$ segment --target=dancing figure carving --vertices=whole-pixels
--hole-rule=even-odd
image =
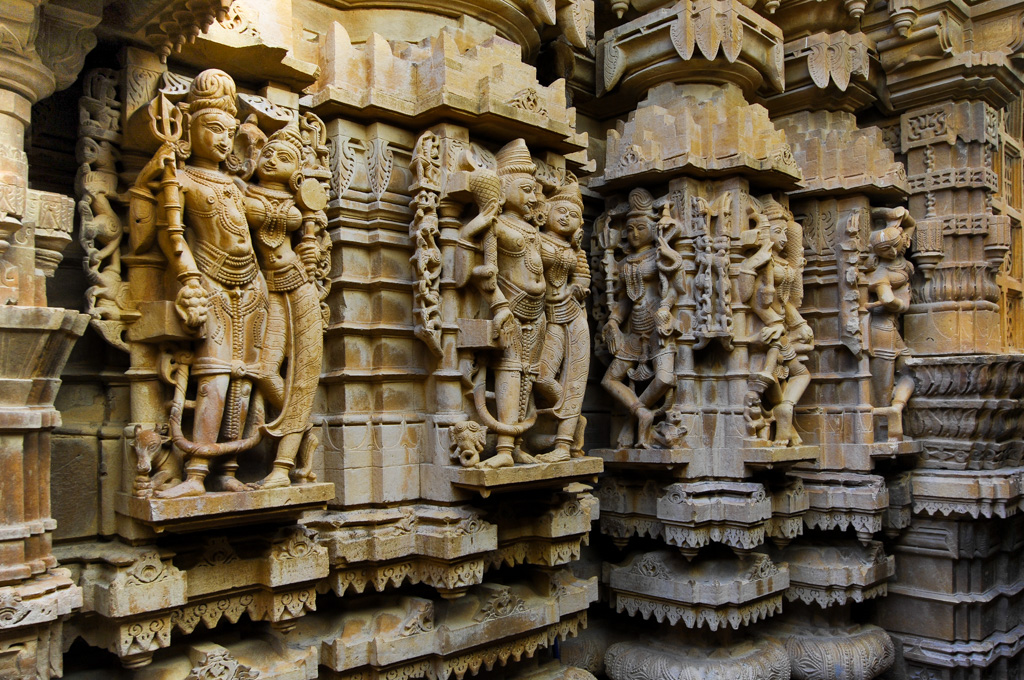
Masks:
[[[683,259],[670,243],[675,225],[669,217],[656,222],[653,197],[644,189],[634,189],[629,196],[629,209],[625,224],[626,256],[616,263],[617,280],[608,293],[612,301],[603,333],[604,342],[613,358],[602,380],[602,386],[631,413],[632,419],[620,432],[617,444],[621,448],[637,447],[646,448],[653,446],[653,427],[659,403],[675,385],[675,353],[678,325],[674,317],[674,307],[680,291],[679,278]],[[645,383],[639,394],[634,386]]]

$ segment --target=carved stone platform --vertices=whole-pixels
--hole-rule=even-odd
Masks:
[[[976,518],[1006,518],[1018,513],[1024,494],[1024,467],[988,471],[919,469],[912,473],[914,515],[961,515]]]
[[[120,492],[116,498],[116,509],[119,514],[141,521],[158,533],[166,531],[185,532],[257,522],[273,521],[296,518],[306,511],[325,508],[328,501],[334,498],[334,485],[330,483],[311,483],[280,488],[239,492],[209,492],[200,496],[174,499],[139,498]]]
[[[556,639],[576,635],[586,624],[586,607],[597,598],[597,578],[583,580],[566,573],[552,576],[550,583],[540,585],[489,583],[472,588],[465,597],[449,602],[418,597],[378,597],[365,600],[343,612],[320,613],[302,620],[289,639],[290,644],[320,647],[320,664],[329,671],[324,677],[349,679],[360,678],[456,677],[504,666],[509,662],[532,656],[536,651],[553,645]]]
[[[589,454],[602,458],[609,467],[668,469],[679,479],[696,479],[706,477],[741,479],[748,476],[753,470],[778,468],[817,461],[820,451],[818,446],[807,445],[782,447],[750,440],[740,447],[703,449],[676,448],[594,449]]]
[[[728,678],[732,680],[761,680],[767,678],[790,678],[790,662],[785,649],[778,643],[768,640],[752,640],[741,642],[725,648],[719,645],[709,646],[690,646],[662,641],[647,644],[639,642],[621,642],[610,647],[605,657],[607,676],[613,680],[634,680],[639,677],[654,680],[702,680],[706,678]]]
[[[689,562],[677,552],[667,550],[636,554],[621,564],[606,566],[605,578],[610,590],[610,603],[617,611],[668,622],[673,625],[680,623],[689,628],[707,627],[713,631],[727,628],[738,629],[781,612],[783,591],[789,586],[788,566],[784,564],[776,565],[765,554],[753,553],[736,558],[716,558]]]
[[[787,599],[792,602],[801,601],[807,604],[816,603],[823,608],[884,596],[887,592],[887,581],[895,572],[895,557],[885,555],[882,544],[877,541],[870,541],[866,546],[854,541],[833,540],[826,543],[811,544],[795,543],[773,553],[773,558],[789,564],[790,586],[786,593]]]
[[[563,462],[520,465],[512,467],[493,469],[470,468],[452,465],[445,468],[449,480],[453,486],[479,493],[484,499],[497,492],[518,491],[529,488],[560,487],[570,483],[584,481],[596,483],[598,474],[603,471],[603,461],[598,457],[588,456]]]
[[[810,508],[804,516],[806,525],[811,529],[832,530],[844,530],[852,528],[863,542],[883,529],[883,520],[889,508],[889,495],[883,477],[853,473],[825,472],[810,473],[799,471],[791,474],[802,479],[808,496]]]
[[[713,542],[722,543],[738,551],[751,550],[762,544],[767,536],[782,544],[803,533],[803,514],[808,508],[808,499],[801,479],[795,479],[782,489],[770,490],[760,483],[722,481],[680,482],[663,487],[652,480],[642,484],[626,483],[610,478],[604,481],[601,488],[601,530],[619,545],[624,545],[630,536],[644,534],[661,539],[691,557],[702,547]]]

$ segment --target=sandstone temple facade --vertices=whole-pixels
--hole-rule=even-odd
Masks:
[[[3,0],[0,4],[0,679],[445,680],[1017,680],[1024,670],[1024,2],[997,0]]]

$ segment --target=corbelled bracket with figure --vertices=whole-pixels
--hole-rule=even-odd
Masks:
[[[133,390],[129,451],[136,457],[133,488],[118,501],[119,511],[153,525],[170,518],[180,522],[208,512],[210,504],[184,502],[217,491],[229,492],[222,511],[266,509],[288,501],[307,508],[333,497],[331,484],[315,484],[312,458],[319,444],[312,430],[313,402],[319,381],[326,322],[330,239],[326,232],[326,183],[330,176],[325,126],[314,114],[295,115],[262,128],[255,112],[243,122],[238,119],[239,105],[252,108],[252,96],[242,101],[229,74],[212,68],[189,80],[167,74],[163,87],[127,124],[133,154],[152,153],[129,189],[127,217],[110,204],[117,178],[105,182],[100,156],[114,158],[115,148],[104,150],[105,136],[83,124],[80,212],[97,225],[89,260],[95,275],[90,299],[96,319],[116,321],[124,328],[106,336],[131,354],[132,371],[141,376]],[[289,498],[276,498],[273,490],[298,485]]]
[[[915,268],[905,255],[912,241],[916,223],[905,207],[890,208],[876,208],[872,210],[872,220],[878,226],[869,237],[870,252],[864,266],[869,296],[867,307],[870,316],[868,340],[868,352],[870,359],[872,404],[874,416],[885,419],[888,443],[896,443],[904,441],[902,414],[915,386],[905,361],[912,355],[901,336],[899,317],[909,309],[911,301],[911,279]]]
[[[590,269],[583,247],[583,202],[576,179],[561,164],[554,167],[534,158],[523,140],[514,140],[493,153],[480,145],[444,139],[429,130],[417,141],[412,162],[415,217],[409,230],[417,249],[412,258],[417,277],[414,286],[416,332],[444,365],[442,318],[458,318],[455,367],[462,375],[466,419],[451,423],[447,431],[452,459],[475,478],[503,478],[502,484],[515,484],[519,469],[529,467],[531,477],[563,479],[566,475],[592,474],[600,469],[600,461],[584,457],[582,403],[589,369],[590,335],[584,304],[590,288]],[[457,299],[441,295],[443,281],[453,281]],[[454,484],[484,489],[488,482],[467,482],[463,473]],[[445,243],[442,226],[454,223],[454,238]],[[459,308],[445,312],[442,306],[449,300]]]

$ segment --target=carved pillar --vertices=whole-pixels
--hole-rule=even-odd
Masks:
[[[916,355],[909,363],[917,386],[906,411],[905,428],[923,446],[919,468],[912,473],[913,518],[910,529],[893,544],[899,574],[949,573],[950,579],[903,579],[880,606],[880,622],[902,641],[911,675],[957,680],[980,673],[982,677],[1007,678],[1019,673],[1023,630],[1015,615],[990,621],[980,612],[1009,607],[1022,582],[1018,571],[1000,572],[999,585],[974,579],[973,574],[994,573],[1016,546],[1019,528],[1015,510],[1021,499],[1020,411],[1021,367],[1020,349],[1021,196],[1019,111],[1022,76],[1019,59],[1022,48],[1021,9],[985,2],[966,7],[946,2],[895,3],[865,16],[864,30],[876,40],[892,109],[900,115],[899,152],[905,156],[910,193],[909,209],[918,226],[912,255],[917,266],[913,302],[904,320],[906,342]]]
[[[88,317],[71,310],[46,307],[45,278],[52,276],[71,237],[74,201],[66,196],[30,189],[24,145],[32,104],[73,80],[86,53],[96,41],[88,30],[98,22],[99,3],[74,9],[32,1],[5,3],[0,8],[0,257],[0,357],[0,498],[0,673],[3,677],[45,677],[62,672],[61,627],[66,614],[81,604],[81,593],[51,553],[51,536],[56,524],[50,513],[50,432],[60,424],[60,413],[53,408],[61,372],[75,341],[86,329]]]

